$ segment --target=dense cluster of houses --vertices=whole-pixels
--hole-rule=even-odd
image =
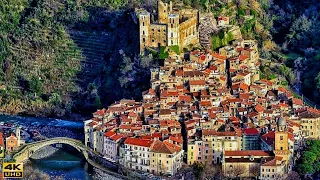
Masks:
[[[262,179],[275,179],[286,176],[291,170],[306,138],[320,138],[320,111],[304,105],[303,101],[294,97],[290,91],[276,82],[260,78],[259,69],[260,64],[257,43],[252,40],[235,40],[232,45],[221,48],[216,52],[194,50],[187,56],[172,54],[164,62],[164,66],[151,70],[151,89],[142,93],[143,98],[141,102],[124,99],[94,113],[92,119],[85,121],[85,144],[109,160],[117,163],[129,169],[164,175],[174,175],[181,168],[183,163],[190,165],[197,162],[207,165],[220,164],[225,176],[244,177],[258,177]]]

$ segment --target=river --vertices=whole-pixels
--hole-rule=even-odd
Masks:
[[[60,149],[55,153],[45,158],[37,160],[31,160],[31,166],[35,169],[37,169],[46,173],[52,177],[62,177],[62,179],[71,180],[75,180],[108,179],[118,179],[105,173],[100,170],[96,169],[86,162],[82,154],[71,148],[68,148],[68,150],[64,150]],[[11,123],[18,124],[25,127],[45,127],[43,126],[49,127],[64,128],[83,136],[83,122],[72,121],[50,118],[45,118],[25,117],[4,115],[0,115],[0,122]],[[81,136],[77,136],[81,139]]]

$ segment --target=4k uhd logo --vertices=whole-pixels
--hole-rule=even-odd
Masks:
[[[23,163],[3,163],[2,169],[3,177],[6,178],[23,178]]]

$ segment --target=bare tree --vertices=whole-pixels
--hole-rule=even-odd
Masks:
[[[220,176],[221,168],[221,166],[219,165],[206,165],[204,170],[202,179],[205,180],[207,180],[218,179],[215,177]]]
[[[287,175],[286,180],[300,180],[301,179],[299,175],[296,171],[292,171]]]
[[[258,179],[258,177],[260,174],[260,166],[258,165],[255,165],[251,166],[249,170],[250,174],[251,174],[256,178],[254,179]]]
[[[226,176],[235,177],[239,177],[245,173],[246,171],[245,172],[246,168],[242,165],[238,165],[231,167],[226,170],[225,175]]]

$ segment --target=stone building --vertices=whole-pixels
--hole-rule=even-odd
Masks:
[[[158,10],[158,20],[154,22],[151,22],[151,14],[145,10],[141,10],[137,13],[139,20],[140,44],[140,53],[142,54],[146,48],[156,48],[170,46],[177,46],[181,49],[189,45],[194,44],[192,45],[198,44],[199,40],[198,26],[199,22],[199,14],[198,10],[192,9],[179,9],[173,8],[172,2],[168,3],[164,3],[160,0],[159,0],[157,4]]]

